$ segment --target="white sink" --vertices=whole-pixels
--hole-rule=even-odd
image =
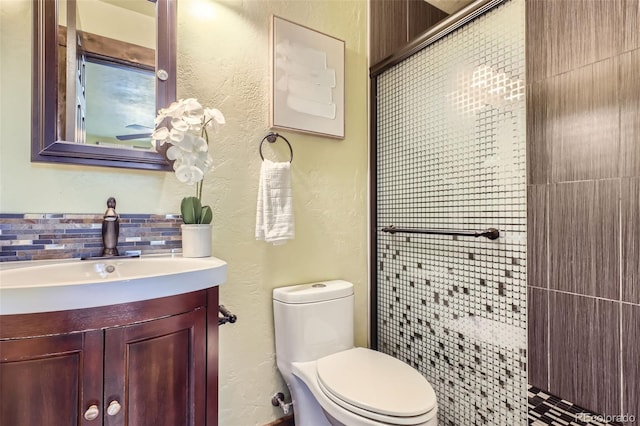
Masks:
[[[178,254],[135,258],[119,258],[92,260],[76,260],[53,262],[13,262],[0,264],[0,315],[19,314],[97,307],[152,299],[186,293],[219,285],[227,279],[227,263],[214,257],[202,258],[184,258]]]

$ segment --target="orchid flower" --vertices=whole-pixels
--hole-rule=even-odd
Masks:
[[[160,110],[154,121],[156,127],[151,137],[152,141],[162,145],[166,143],[171,145],[166,152],[167,159],[173,161],[173,167],[176,177],[180,182],[196,186],[196,196],[201,202],[204,175],[213,168],[213,160],[209,152],[209,130],[215,130],[226,122],[224,116],[220,110],[213,108],[205,108],[194,98],[179,100]]]

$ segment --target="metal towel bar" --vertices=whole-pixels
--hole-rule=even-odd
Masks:
[[[405,228],[397,228],[393,225],[384,227],[380,230],[391,234],[400,233],[413,233],[422,234],[443,235],[462,236],[485,237],[491,240],[499,238],[500,234],[499,230],[495,228],[489,228],[483,231],[469,231],[442,229]]]
[[[219,312],[222,316],[218,316],[218,325],[222,325],[228,323],[235,323],[237,320],[237,316],[233,314],[223,305],[219,305],[218,308],[219,308]]]

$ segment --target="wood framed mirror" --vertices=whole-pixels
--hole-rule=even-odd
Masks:
[[[63,163],[152,170],[172,170],[162,148],[152,145],[150,137],[156,112],[176,99],[176,0],[34,0],[34,32],[32,90],[32,162]],[[136,17],[147,21],[147,26],[155,37],[141,42],[136,37],[150,37],[145,28],[132,21],[126,24],[123,20]],[[105,18],[105,10],[117,10],[120,16]],[[78,8],[81,3],[83,9],[95,4],[98,10],[89,13]],[[128,35],[122,37],[113,34],[118,31],[128,29]],[[91,26],[90,13],[97,17]],[[141,6],[136,10],[133,4],[137,2]]]

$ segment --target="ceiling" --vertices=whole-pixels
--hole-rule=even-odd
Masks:
[[[447,13],[447,14],[451,14],[461,9],[474,1],[475,0],[425,0],[426,2],[439,9]]]
[[[115,6],[127,9],[148,16],[155,17],[156,11],[156,6],[155,1],[149,0],[98,0],[105,3]]]

